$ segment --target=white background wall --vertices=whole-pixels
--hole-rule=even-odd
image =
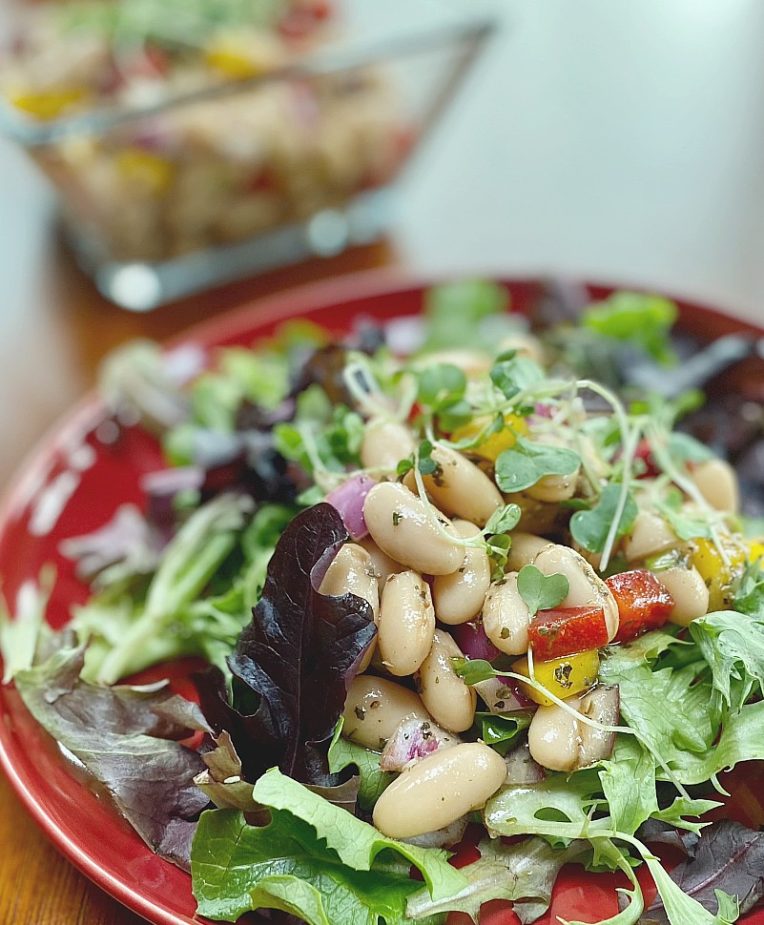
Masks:
[[[485,5],[501,14],[504,30],[471,78],[467,93],[443,126],[408,188],[403,211],[403,237],[415,263],[432,270],[562,270],[617,281],[634,281],[717,302],[764,321],[764,2],[760,0],[496,0]]]

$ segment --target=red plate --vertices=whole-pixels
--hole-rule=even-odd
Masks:
[[[88,398],[38,446],[0,507],[0,566],[4,593],[11,602],[24,582],[37,577],[44,562],[54,562],[59,573],[49,612],[49,621],[56,627],[66,621],[69,606],[86,598],[86,589],[75,579],[71,563],[59,556],[60,540],[92,530],[109,519],[118,505],[127,501],[141,502],[140,476],[162,466],[158,446],[148,437],[134,433],[110,449],[94,439],[93,431],[103,416],[98,399]],[[0,688],[0,760],[17,794],[55,845],[84,873],[123,904],[158,925],[196,922],[189,876],[154,855],[110,807],[71,774],[55,745],[27,714],[13,688]],[[201,345],[206,351],[222,345],[245,345],[270,334],[282,321],[302,315],[340,335],[360,315],[380,320],[419,313],[424,285],[374,272],[319,284],[262,301],[195,329],[179,342]],[[594,922],[615,912],[614,877],[584,877],[575,869],[561,877],[552,908],[555,915]],[[716,336],[735,331],[753,332],[755,328],[711,310],[682,304],[682,325]],[[748,822],[764,823],[761,799],[763,776],[751,784],[751,775],[737,774],[740,796],[732,813]],[[539,289],[533,280],[508,283],[514,310],[525,311]],[[42,532],[40,525],[56,498],[51,486],[72,494],[49,533]],[[518,921],[512,912],[492,910],[482,917],[487,925],[509,925]],[[764,925],[764,915],[757,913],[745,921]],[[591,293],[599,297],[611,290],[597,287]]]

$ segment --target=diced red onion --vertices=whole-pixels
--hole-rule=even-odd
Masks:
[[[465,656],[471,659],[483,659],[491,662],[500,655],[499,651],[490,641],[485,633],[482,622],[474,621],[455,626],[451,630],[453,638]]]
[[[451,747],[460,741],[456,736],[443,730],[432,721],[423,721],[420,717],[412,716],[403,719],[385,745],[380,760],[380,768],[385,771],[399,772],[408,766],[443,748]]]
[[[349,479],[328,494],[326,501],[337,509],[352,539],[356,540],[361,539],[368,535],[368,530],[363,513],[364,503],[367,495],[376,482],[364,475],[359,475]]]
[[[506,784],[519,786],[540,783],[545,777],[545,773],[542,767],[531,757],[528,744],[524,743],[508,753],[504,759],[507,769]]]

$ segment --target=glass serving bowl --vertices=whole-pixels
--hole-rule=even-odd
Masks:
[[[124,66],[110,44],[108,68],[94,82],[92,70],[104,50],[79,24],[74,46],[69,32],[66,47],[57,47],[57,37],[21,30],[5,70],[0,69],[0,129],[24,146],[57,189],[65,232],[78,259],[104,295],[124,307],[141,312],[196,290],[317,255],[328,256],[380,237],[390,220],[393,186],[452,97],[494,27],[491,19],[456,12],[453,6],[403,0],[348,0],[328,17],[325,3],[310,30],[286,20],[271,33],[215,32],[203,49],[183,50],[169,70],[161,45],[131,34]],[[73,51],[77,60],[69,71],[86,70],[88,88],[49,77]],[[315,9],[317,0],[279,0],[287,8]]]

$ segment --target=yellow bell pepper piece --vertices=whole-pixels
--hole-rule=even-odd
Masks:
[[[525,419],[517,415],[505,415],[505,426],[502,430],[492,434],[477,446],[470,449],[470,452],[491,462],[495,462],[499,455],[504,451],[514,446],[518,435],[523,436],[529,431]],[[475,439],[490,422],[490,418],[476,418],[454,431],[452,438],[455,441]]]
[[[758,540],[750,540],[748,543],[748,551],[747,558],[749,562],[754,562],[761,561],[764,566],[764,540]]]
[[[599,666],[599,652],[595,649],[585,651],[577,654],[547,661],[534,661],[534,672],[535,680],[553,694],[560,699],[566,699],[592,687],[597,681]],[[543,706],[551,706],[554,702],[529,684],[520,683],[521,690],[528,698]],[[527,655],[513,663],[512,669],[515,673],[530,677]]]
[[[730,544],[727,550],[729,563],[724,562],[719,551],[716,546],[711,540],[704,538],[699,538],[693,541],[694,548],[691,559],[692,563],[698,571],[709,589],[709,611],[724,609],[729,603],[728,596],[733,580],[739,572],[746,559],[746,549]]]
[[[174,165],[163,157],[139,148],[125,148],[116,155],[117,169],[126,180],[142,185],[154,193],[160,193],[165,191],[171,183],[174,173]]]
[[[87,92],[84,88],[61,88],[35,92],[18,92],[9,94],[9,101],[14,107],[35,118],[44,121],[55,119],[85,99]]]

